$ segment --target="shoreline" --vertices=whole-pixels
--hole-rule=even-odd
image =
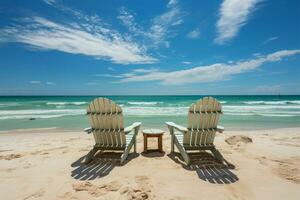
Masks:
[[[20,132],[24,133],[35,132],[39,132],[41,131],[45,133],[48,132],[80,132],[85,133],[84,130],[84,128],[88,128],[87,127],[81,128],[83,129],[78,128],[71,129],[67,128],[57,127],[44,127],[40,128],[23,128],[4,130],[0,130],[0,136],[3,134],[12,133],[16,133],[16,134]],[[225,126],[225,134],[227,131],[232,132],[242,131],[253,132],[257,132],[271,130],[293,129],[300,129],[300,125],[299,127],[282,127],[284,128],[276,127],[272,128],[268,127],[260,128],[243,128],[239,127],[233,128],[232,127],[226,128]],[[167,125],[158,127],[156,126],[143,126],[143,123],[140,130],[147,129],[156,128],[161,129],[168,132]]]

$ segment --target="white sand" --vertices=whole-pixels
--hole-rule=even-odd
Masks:
[[[188,168],[180,162],[177,154],[169,156],[170,148],[170,139],[168,131],[164,136],[164,146],[165,154],[151,153],[147,155],[141,154],[143,146],[141,133],[139,134],[138,145],[138,154],[130,154],[130,160],[123,166],[119,166],[117,160],[119,154],[108,154],[100,155],[89,165],[81,164],[82,158],[92,147],[94,143],[92,135],[88,135],[82,132],[70,132],[52,129],[23,130],[4,132],[0,132],[0,198],[4,200],[33,199],[158,199],[258,199],[299,199],[300,195],[300,128],[291,128],[289,129],[282,129],[258,131],[227,131],[217,135],[216,145],[227,160],[237,166],[235,170],[230,170],[218,167],[210,156],[206,154],[198,154],[193,156],[209,159],[205,161],[197,161]],[[245,143],[245,137],[235,137],[231,146],[224,140],[233,135],[239,135],[251,137],[253,142]],[[155,147],[157,141],[153,140],[150,146]],[[108,159],[111,155],[116,158],[112,160]]]

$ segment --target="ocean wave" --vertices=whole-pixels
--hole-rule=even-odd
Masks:
[[[222,104],[226,104],[228,102],[226,101],[218,101]]]
[[[124,115],[141,116],[179,116],[183,116],[187,115],[188,109],[188,107],[145,107],[136,106],[132,107],[123,107]]]
[[[283,113],[278,114],[272,113],[274,114],[260,113],[232,113],[229,112],[225,113],[225,115],[240,116],[258,116],[273,117],[299,117],[300,115],[294,114],[281,114]]]
[[[32,119],[30,118],[39,119],[45,119],[56,118],[68,116],[73,116],[73,114],[63,114],[59,115],[20,115],[4,116],[0,116],[0,120],[9,119]]]
[[[16,106],[21,105],[19,103],[11,102],[7,102],[5,103],[0,103],[1,108],[2,107],[9,106]]]
[[[56,105],[60,106],[65,105],[83,105],[89,103],[87,102],[48,102],[45,104],[50,105]]]
[[[128,102],[128,104],[133,105],[155,105],[160,103],[164,103],[162,102]]]
[[[266,108],[257,108],[253,106],[249,106],[246,108],[242,108],[245,106],[239,106],[234,108],[233,110],[231,105],[231,109],[225,108],[223,109],[225,117],[226,115],[247,116],[245,115],[252,116],[258,116],[279,117],[287,117],[300,116],[300,110],[287,110],[285,109],[281,110],[277,110]],[[124,115],[139,116],[187,116],[188,112],[188,107],[144,107],[137,106],[133,107],[123,107]]]
[[[243,116],[254,116],[277,117],[289,117],[300,116],[300,105],[224,105],[223,108],[224,116],[228,115]],[[67,116],[84,115],[86,111],[83,109],[76,108],[78,109],[34,109],[12,110],[0,110],[0,119],[18,119],[41,118],[54,118]],[[152,116],[187,116],[189,106],[166,106],[162,107],[156,106],[149,106],[145,105],[123,105],[122,108],[124,112],[124,116],[145,116],[143,117]]]
[[[300,109],[300,105],[226,105],[222,107],[224,108],[222,109],[227,110],[239,110],[243,111],[248,110],[289,110],[293,109],[294,110],[298,110]]]
[[[83,115],[85,114],[85,110],[83,109],[63,109],[59,110],[0,110],[0,119],[20,119],[39,118],[55,118],[59,117],[68,116]]]
[[[296,104],[300,104],[300,101],[298,100],[286,100],[282,101],[247,101],[243,102],[244,104],[257,105],[281,105]]]

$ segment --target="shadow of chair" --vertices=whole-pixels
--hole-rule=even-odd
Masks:
[[[72,162],[71,167],[75,168],[71,171],[71,176],[76,179],[81,180],[93,180],[97,178],[101,178],[108,175],[116,166],[120,166],[120,158],[122,154],[120,151],[120,153],[114,152],[100,152],[94,157],[93,161],[88,164],[84,164],[83,161],[85,157],[85,156],[82,157],[77,160],[73,163]],[[122,164],[124,165],[133,159],[139,156],[139,154],[137,153],[132,153],[128,155],[127,160]]]
[[[191,157],[191,162],[189,166],[186,165],[183,159],[180,154],[180,153],[175,152],[167,155],[172,159],[172,160],[179,164],[181,164],[184,169],[191,171],[196,171],[196,172],[200,180],[206,181],[213,184],[230,184],[235,182],[239,180],[239,179],[226,165],[222,164],[215,159],[213,155],[207,152],[203,151],[200,152],[197,152],[189,153],[190,159]]]
[[[142,152],[141,155],[145,157],[151,158],[156,157],[162,157],[166,154],[165,153],[164,151],[150,150],[145,151],[147,152]]]

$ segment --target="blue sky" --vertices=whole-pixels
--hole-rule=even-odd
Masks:
[[[156,0],[100,1],[96,0],[82,1],[44,0],[24,1],[2,0],[0,4],[0,95],[131,95],[210,94],[300,94],[300,1],[296,0],[213,0],[209,1],[187,0]]]

